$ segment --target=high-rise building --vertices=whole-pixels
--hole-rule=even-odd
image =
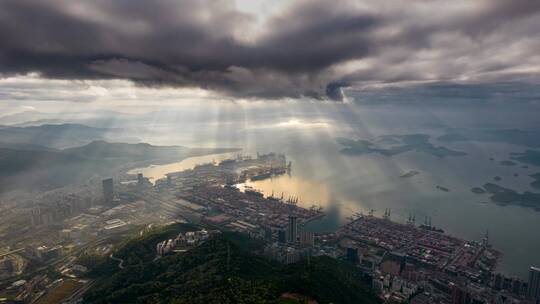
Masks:
[[[268,241],[271,241],[272,239],[272,232],[271,228],[267,226],[263,226],[262,228],[264,233],[264,239]]]
[[[106,205],[111,205],[113,204],[114,194],[114,188],[113,181],[114,180],[111,178],[106,179],[102,180],[103,190],[104,201]]]
[[[537,304],[540,300],[540,268],[535,267],[531,267],[530,269],[528,283],[527,298],[535,300]]]
[[[289,216],[289,221],[287,229],[287,242],[291,243],[295,243],[297,240],[298,233],[297,232],[297,218],[298,217],[290,215],[292,216]]]
[[[137,176],[137,180],[138,186],[142,186],[144,183],[144,177],[142,173],[138,173]]]
[[[378,292],[382,291],[384,287],[383,278],[384,277],[375,277],[372,281],[372,288],[377,292]]]
[[[493,284],[493,288],[496,290],[501,290],[503,286],[503,278],[502,274],[498,273],[494,276]]]
[[[452,294],[452,304],[467,304],[472,303],[473,300],[471,294],[470,294],[465,286],[460,286],[456,285],[453,289]]]
[[[36,226],[42,224],[41,213],[41,209],[39,206],[31,209],[30,213],[30,217],[32,226]]]
[[[300,233],[300,244],[301,244],[305,246],[313,246],[314,244],[314,233],[309,231],[301,230]]]
[[[32,226],[46,225],[55,223],[71,216],[73,211],[72,210],[72,205],[60,202],[56,202],[56,204],[50,204],[46,205],[44,204],[40,204],[32,208],[30,212],[30,217]]]
[[[62,251],[63,247],[64,246],[58,245],[57,246],[51,247],[52,248],[45,246],[40,246],[36,248],[35,253],[36,257],[37,257],[42,260],[45,261],[53,259],[58,258]]]
[[[278,242],[281,243],[286,243],[287,239],[286,235],[286,231],[284,230],[278,230]]]
[[[137,176],[137,191],[142,192],[144,191],[145,187],[145,179],[142,173],[138,173]]]
[[[512,281],[512,293],[519,296],[520,294],[521,296],[522,285],[522,281],[516,278],[515,277]]]
[[[359,261],[358,256],[358,248],[354,248],[350,247],[348,248],[347,249],[347,259],[349,262],[356,263]]]
[[[385,274],[389,274],[393,276],[397,276],[400,275],[405,266],[406,259],[404,254],[397,252],[386,252],[383,258],[381,265],[381,271]]]

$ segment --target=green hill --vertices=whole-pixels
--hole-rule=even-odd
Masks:
[[[120,160],[125,159],[129,161],[135,161],[159,159],[168,159],[182,156],[191,150],[185,147],[177,146],[155,146],[145,143],[130,144],[126,143],[111,143],[104,141],[94,141],[86,145],[79,147],[71,148],[63,150],[64,153],[92,159],[109,159]]]
[[[124,143],[111,143],[99,140],[79,147],[58,150],[37,145],[27,144],[10,144],[2,143],[0,138],[0,182],[0,194],[4,191],[10,189],[19,189],[48,190],[74,183],[83,181],[94,175],[107,176],[122,166],[131,165],[137,163],[142,165],[148,163],[156,164],[177,161],[193,156],[236,151],[237,149],[188,148],[181,146],[156,146],[145,143],[132,144]]]
[[[114,255],[125,260],[125,268],[120,270],[110,259],[101,266],[101,276],[96,285],[85,294],[84,303],[205,303],[303,303],[309,299],[315,300],[319,303],[378,303],[369,290],[362,284],[358,274],[352,268],[340,261],[327,257],[312,258],[309,263],[305,262],[291,265],[283,265],[253,253],[251,249],[262,247],[243,235],[225,233],[214,237],[203,244],[187,252],[174,254],[155,260],[153,255],[148,255],[148,248],[152,248],[160,239],[159,235],[155,235],[129,243]],[[284,299],[283,294],[295,295],[296,299]],[[111,273],[103,268],[114,269]]]
[[[0,183],[0,194],[4,191],[15,189],[47,190],[52,189],[83,180],[95,173],[110,170],[111,166],[110,162],[88,159],[76,155],[63,153],[58,151],[34,150],[29,150],[6,148],[0,148]]]

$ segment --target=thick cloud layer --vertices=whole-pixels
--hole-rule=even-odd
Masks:
[[[416,0],[368,1],[300,1],[283,7],[263,20],[238,8],[233,0],[156,0],[152,1],[130,0],[2,0],[0,6],[0,74],[7,76],[37,72],[44,77],[62,79],[128,79],[142,85],[159,86],[196,87],[219,91],[231,96],[260,98],[309,97],[320,99],[343,99],[342,87],[358,88],[415,83],[456,81],[470,83],[509,81],[536,81],[540,72],[540,0],[490,0],[432,1]]]

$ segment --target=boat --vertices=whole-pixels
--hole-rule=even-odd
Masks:
[[[440,190],[445,192],[449,192],[450,190],[448,188],[438,185],[435,187]]]
[[[249,178],[253,181],[263,180],[271,177],[273,175],[269,172],[266,173],[260,174],[250,177],[252,178]]]

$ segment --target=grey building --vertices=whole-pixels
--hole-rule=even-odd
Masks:
[[[289,216],[289,221],[287,229],[287,242],[291,243],[295,243],[297,241],[298,235],[297,217],[295,216]]]
[[[107,179],[104,179],[102,182],[103,189],[104,203],[109,206],[113,204],[114,194],[114,186],[112,177]]]
[[[530,269],[528,283],[527,298],[536,300],[537,304],[540,300],[540,268],[535,267],[531,267]]]

